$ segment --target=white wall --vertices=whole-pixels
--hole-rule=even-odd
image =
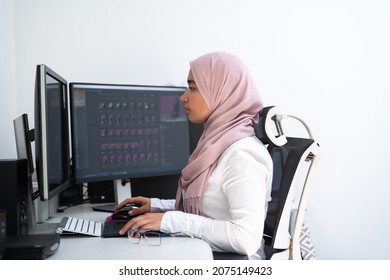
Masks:
[[[16,158],[16,154],[15,141],[13,127],[13,120],[17,117],[16,106],[17,108],[16,95],[15,72],[15,63],[14,26],[13,4],[12,0],[0,0],[0,79],[0,99],[1,97],[0,107],[0,159]]]
[[[13,69],[12,54],[15,58],[17,101],[10,95],[3,96],[2,110],[6,102],[12,106],[1,111],[1,129],[11,130],[9,114],[13,114],[12,107],[16,105],[16,114],[27,112],[33,122],[33,94],[35,66],[43,62],[70,81],[87,81],[117,83],[160,84],[184,84],[188,69],[188,61],[208,51],[221,50],[233,52],[242,57],[252,71],[256,81],[263,94],[266,105],[277,105],[282,112],[298,115],[308,122],[324,151],[310,199],[306,222],[310,227],[318,258],[323,259],[390,259],[390,225],[389,180],[386,175],[390,150],[387,145],[390,130],[385,99],[390,94],[390,33],[389,2],[376,0],[293,1],[283,0],[275,1],[243,0],[239,1],[217,0],[213,1],[153,0],[136,1],[126,0],[67,0],[14,0],[14,32],[9,23],[12,19],[12,8],[7,0],[9,13],[2,11],[0,17],[6,16],[8,25],[0,27],[0,34],[7,39],[7,44],[0,47],[1,55],[7,58],[6,68]],[[15,148],[9,136],[1,145],[1,158]],[[1,74],[0,83],[13,90],[12,74]],[[8,42],[15,35],[15,46]]]

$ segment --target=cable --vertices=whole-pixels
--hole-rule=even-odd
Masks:
[[[125,178],[127,179],[123,179],[121,182],[122,186],[125,186],[126,184],[131,182],[130,178]]]
[[[278,122],[281,123],[281,120],[288,117],[293,118],[297,120],[302,123],[302,124],[305,128],[308,134],[311,139],[314,139],[311,130],[306,122],[302,119],[294,115],[290,115],[278,114],[275,117]]]

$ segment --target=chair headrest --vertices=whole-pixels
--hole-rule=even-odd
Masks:
[[[277,146],[284,146],[287,142],[286,136],[281,133],[280,123],[276,119],[277,112],[275,106],[267,106],[269,107],[264,107],[260,113],[259,118],[259,123],[256,129],[255,128],[256,136],[265,144],[269,144]],[[274,125],[279,135],[274,134],[272,127]]]

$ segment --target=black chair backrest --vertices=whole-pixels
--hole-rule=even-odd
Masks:
[[[278,229],[279,222],[282,214],[291,185],[299,165],[302,159],[302,157],[310,146],[314,143],[314,139],[299,138],[287,137],[287,143],[283,146],[280,147],[269,144],[268,149],[272,158],[274,169],[272,186],[271,199],[268,205],[268,209],[264,229],[264,234],[271,237],[274,237]],[[273,243],[269,245],[273,246]]]

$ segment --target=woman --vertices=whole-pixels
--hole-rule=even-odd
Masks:
[[[138,203],[140,207],[129,212],[130,215],[146,214],[131,219],[119,232],[124,235],[129,229],[158,229],[165,232],[181,232],[207,241],[215,251],[235,252],[256,258],[263,257],[262,235],[268,202],[270,198],[272,175],[272,161],[265,147],[254,135],[254,129],[258,121],[258,115],[262,108],[262,100],[246,68],[240,60],[233,55],[222,52],[214,52],[202,56],[191,62],[188,77],[188,88],[180,98],[191,122],[204,124],[204,131],[181,176],[175,200],[162,200],[154,198],[136,197],[127,199],[116,207],[120,208],[129,203]]]

